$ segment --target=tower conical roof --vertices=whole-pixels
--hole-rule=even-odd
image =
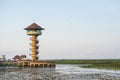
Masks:
[[[30,25],[26,28],[24,29],[27,30],[43,30],[45,29],[35,23],[34,23]]]

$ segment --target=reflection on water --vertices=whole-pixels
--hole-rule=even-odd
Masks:
[[[120,80],[120,71],[108,70],[91,69],[80,68],[79,66],[81,65],[57,65],[56,68],[18,68],[16,67],[12,68],[14,67],[4,68],[0,68],[0,80]]]

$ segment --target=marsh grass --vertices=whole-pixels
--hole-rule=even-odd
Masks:
[[[118,59],[111,59],[107,60],[55,60],[56,64],[89,64],[87,65],[80,66],[80,67],[89,68],[93,68],[106,69],[119,70],[120,70],[120,60]]]

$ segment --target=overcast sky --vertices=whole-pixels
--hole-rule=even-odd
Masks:
[[[120,58],[120,0],[0,0],[0,55],[4,55],[5,54],[7,58],[14,58],[12,57],[18,54],[20,55],[25,54],[30,58],[30,53],[29,48],[32,47],[28,44],[30,43],[29,36],[26,35],[26,31],[23,29],[28,26],[34,22],[41,26],[42,27],[46,29],[42,31],[42,35],[38,37],[39,41],[39,58],[42,59],[116,59]]]

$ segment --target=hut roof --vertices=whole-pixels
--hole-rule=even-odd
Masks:
[[[26,28],[24,29],[27,30],[43,30],[45,29],[35,23],[33,23]]]

